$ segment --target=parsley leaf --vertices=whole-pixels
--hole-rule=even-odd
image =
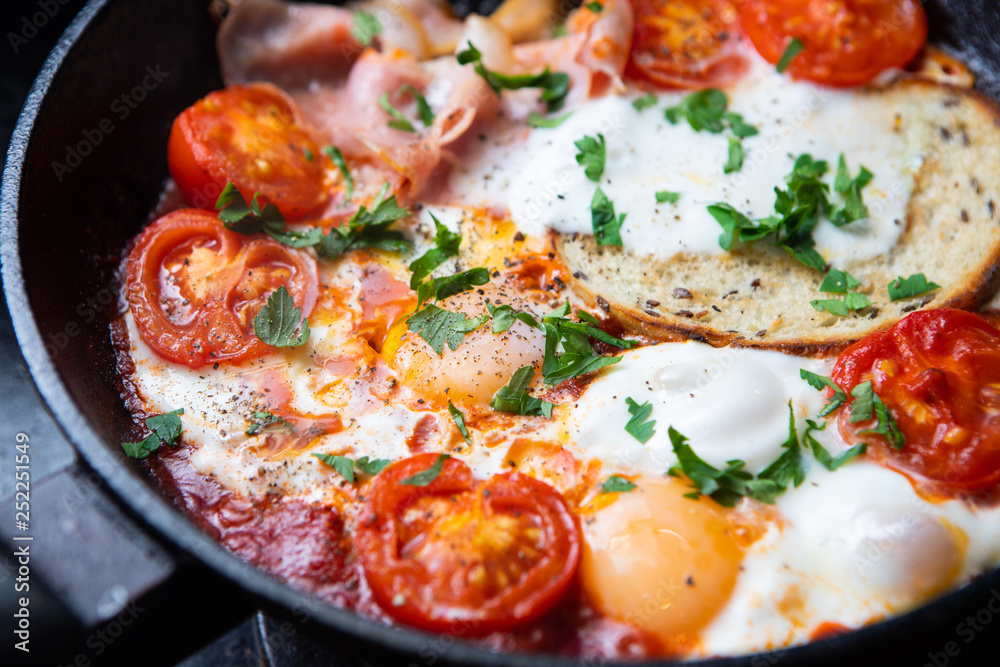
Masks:
[[[647,93],[646,94],[632,101],[632,105],[636,111],[642,111],[656,105],[659,100],[653,93]]]
[[[150,417],[145,420],[146,427],[151,431],[150,435],[138,442],[122,442],[121,446],[126,455],[131,458],[144,459],[157,450],[162,445],[173,445],[182,433],[182,425],[179,415],[184,414],[184,409],[180,408],[173,411]]]
[[[617,218],[613,204],[598,186],[591,203],[592,225],[595,238],[598,245],[622,246],[622,241],[620,233],[620,228],[627,216],[624,212]]]
[[[649,420],[652,410],[650,401],[640,405],[630,397],[626,397],[626,402],[628,407],[628,411],[631,416],[625,427],[626,432],[633,436],[635,439],[644,444],[653,436],[656,420]]]
[[[774,481],[768,479],[754,480],[753,475],[744,469],[745,463],[739,460],[728,461],[725,469],[720,470],[701,459],[687,443],[687,438],[670,426],[668,432],[674,452],[678,459],[678,464],[668,471],[673,477],[681,473],[692,481],[697,492],[686,496],[694,499],[699,495],[706,495],[725,507],[734,507],[744,495],[771,504],[783,489]]]
[[[492,333],[502,333],[508,331],[515,321],[519,320],[532,327],[540,329],[542,327],[533,316],[525,312],[519,311],[508,305],[501,305],[497,306],[487,303],[486,307],[490,315],[493,319]]]
[[[541,327],[545,333],[545,346],[542,370],[544,382],[549,385],[555,385],[568,379],[618,363],[621,357],[605,357],[595,353],[588,338],[594,338],[608,344],[624,349],[634,347],[637,343],[616,338],[597,328],[597,320],[582,310],[577,313],[583,322],[573,322],[565,318],[569,311],[569,303],[566,302],[563,307],[543,318]],[[562,354],[557,352],[561,346]]]
[[[292,425],[282,418],[269,412],[254,411],[252,414],[253,423],[246,429],[245,434],[251,436],[259,434],[266,431],[271,431],[270,426],[279,425],[279,430],[289,431],[292,430]]]
[[[728,148],[728,158],[723,171],[728,174],[741,170],[744,162],[744,150],[741,142],[735,138],[730,138]]]
[[[352,29],[352,34],[358,42],[364,46],[370,46],[374,37],[381,32],[382,26],[376,17],[372,14],[361,11],[355,11],[353,15],[354,22]]]
[[[345,201],[349,201],[353,195],[354,185],[353,178],[348,168],[345,160],[340,150],[332,145],[325,145],[321,149],[331,160],[338,169],[346,185]]]
[[[457,61],[463,65],[473,63],[476,73],[480,75],[491,89],[499,96],[502,90],[506,89],[539,88],[543,90],[539,99],[547,103],[549,112],[561,108],[569,91],[570,78],[566,73],[552,72],[546,67],[542,73],[533,75],[506,75],[486,69],[482,62],[482,53],[469,41],[468,48],[460,52],[456,56]]]
[[[655,198],[658,203],[669,203],[674,204],[678,202],[680,197],[680,193],[663,190],[655,193]]]
[[[800,369],[800,377],[808,382],[815,389],[821,391],[828,387],[834,392],[817,416],[824,417],[836,410],[846,401],[847,396],[845,392],[830,378],[813,373],[804,369]]]
[[[596,138],[589,136],[573,143],[580,152],[575,157],[577,163],[584,167],[585,174],[590,181],[598,182],[605,168],[606,154],[606,147],[603,135],[599,133]]]
[[[321,255],[330,258],[335,258],[351,249],[372,248],[402,253],[408,251],[411,245],[400,231],[388,229],[392,224],[411,215],[409,209],[398,205],[395,195],[386,198],[389,184],[385,183],[379,192],[369,211],[364,205],[360,207],[346,224],[333,228],[322,238],[318,248]]]
[[[845,299],[830,299],[814,300],[810,301],[810,305],[819,312],[825,311],[834,315],[842,317],[846,317],[852,312],[871,306],[871,304],[867,296],[860,293],[853,292],[845,295]]]
[[[904,448],[906,440],[895,419],[887,407],[879,396],[873,392],[872,395],[875,415],[877,419],[877,425],[874,429],[862,430],[857,433],[862,434],[876,434],[885,436],[889,441],[892,447],[898,451]],[[854,422],[852,411],[852,422]]]
[[[561,116],[555,117],[550,117],[544,116],[532,110],[527,121],[527,125],[538,128],[555,128],[559,126],[573,114],[573,112],[569,112]]]
[[[791,401],[788,402],[789,415],[789,435],[785,442],[781,445],[784,451],[778,458],[758,474],[758,479],[770,479],[784,490],[792,483],[797,487],[801,485],[805,478],[808,468],[805,460],[801,453]]]
[[[392,462],[388,459],[371,459],[367,456],[359,457],[355,462],[355,467],[362,472],[369,475],[377,475]]]
[[[585,6],[587,9],[596,14],[598,14],[602,12],[604,8],[602,4],[596,1],[591,1],[593,2],[588,2]]]
[[[898,277],[887,285],[890,301],[894,302],[900,300],[920,295],[941,288],[941,286],[933,282],[927,280],[926,276],[922,273],[916,273],[906,278]]]
[[[834,210],[829,219],[837,226],[843,226],[857,220],[869,217],[869,212],[861,194],[861,189],[867,185],[873,178],[873,174],[862,166],[857,177],[851,180],[843,153],[839,156],[838,168],[834,183],[834,188],[837,192],[845,197],[845,206],[841,209]]]
[[[406,83],[399,88],[400,92],[407,92],[411,94],[416,102],[418,114],[424,126],[428,127],[432,125],[435,119],[435,116],[426,99],[413,85]]]
[[[831,293],[846,293],[850,290],[859,286],[861,282],[848,273],[837,269],[831,269],[820,286],[820,291]]]
[[[409,486],[426,487],[437,478],[443,469],[444,461],[451,458],[449,454],[440,454],[433,465],[421,472],[407,478],[399,482],[399,484]]]
[[[478,267],[463,272],[439,278],[434,278],[417,286],[418,306],[429,300],[438,301],[470,290],[475,286],[487,284],[491,278],[488,269],[482,267]]]
[[[354,461],[345,456],[336,456],[323,453],[312,453],[312,456],[320,460],[321,462],[337,471],[348,483],[352,484],[355,482],[354,467]]]
[[[483,325],[489,316],[484,315],[471,319],[462,314],[442,309],[434,305],[427,305],[406,319],[408,330],[419,334],[438,355],[442,354],[446,343],[454,352],[463,341],[466,334],[471,332]]]
[[[868,448],[864,442],[851,448],[834,457],[812,436],[812,432],[824,430],[827,424],[818,424],[812,420],[807,419],[807,428],[803,435],[803,442],[812,452],[815,459],[825,468],[830,471],[834,471],[850,460],[864,453]]]
[[[494,411],[525,415],[543,416],[550,419],[553,404],[534,397],[527,393],[526,389],[536,373],[530,365],[518,369],[512,376],[508,384],[500,388],[494,396],[490,405]]]
[[[387,124],[390,128],[412,133],[417,131],[412,124],[401,111],[391,104],[388,96],[388,92],[384,92],[378,99],[379,106],[394,119],[387,122]]]
[[[215,206],[219,218],[227,229],[246,235],[258,233],[268,233],[282,231],[285,227],[285,219],[278,209],[273,203],[266,202],[262,208],[259,201],[263,198],[260,192],[254,193],[249,206],[243,196],[232,182],[228,182],[217,199]]]
[[[792,62],[805,48],[803,43],[798,37],[793,37],[790,41],[775,67],[778,73],[784,73]]]
[[[682,118],[687,120],[690,126],[697,132],[704,131],[712,133],[721,133],[725,128],[724,117],[728,104],[728,98],[721,90],[714,88],[709,88],[687,95],[678,105],[665,109],[665,118],[672,124],[677,124]]]
[[[637,486],[627,479],[617,475],[612,475],[600,485],[600,494],[627,492],[634,490]]]
[[[874,390],[870,380],[856,385],[851,391],[851,396],[855,399],[850,408],[850,423],[856,423],[869,420],[873,418],[874,403]]]
[[[759,134],[759,130],[755,127],[745,122],[742,115],[730,112],[725,112],[724,118],[728,125],[734,136],[741,139]]]
[[[462,238],[461,234],[452,232],[431,213],[431,217],[435,225],[436,233],[434,240],[435,247],[425,252],[421,257],[414,260],[410,263],[408,268],[412,273],[410,284],[410,288],[415,290],[430,273],[449,258],[458,255]]]
[[[466,443],[471,445],[471,442],[468,430],[466,426],[463,413],[449,401],[448,406],[448,410],[451,417]]]
[[[253,321],[253,327],[255,335],[266,344],[277,347],[295,347],[303,344],[308,340],[310,331],[308,319],[302,317],[300,308],[294,305],[293,299],[287,289],[282,284],[269,295],[267,302],[258,312]],[[296,329],[300,330],[298,336],[294,336]]]

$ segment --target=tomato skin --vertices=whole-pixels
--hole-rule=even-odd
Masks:
[[[625,72],[626,76],[633,79],[645,80],[662,87],[693,88],[724,86],[738,80],[747,70],[748,64],[740,44],[741,30],[734,1],[726,0],[633,0],[635,19],[632,48]]]
[[[257,190],[279,209],[287,219],[299,219],[321,207],[328,198],[322,156],[317,142],[303,126],[295,103],[280,89],[270,84],[255,83],[242,86],[233,86],[210,94],[181,113],[174,121],[168,143],[168,161],[171,173],[187,203],[198,208],[214,210],[217,197],[227,182],[233,182],[248,203]]]
[[[163,216],[142,232],[128,258],[127,279],[128,301],[140,336],[159,356],[194,369],[216,362],[239,362],[267,353],[272,349],[253,335],[252,320],[273,290],[284,284],[305,317],[311,312],[318,295],[318,281],[315,261],[307,254],[284,246],[266,237],[249,237],[227,230],[214,214],[195,209],[184,209]]]
[[[484,482],[477,482],[466,464],[453,458],[446,459],[438,477],[425,487],[401,485],[400,481],[431,468],[440,455],[426,452],[388,466],[371,484],[354,539],[374,598],[387,613],[407,624],[429,630],[480,636],[537,619],[557,603],[572,582],[579,562],[581,538],[576,519],[560,495],[545,483],[518,473],[499,474]]]
[[[905,473],[913,473],[936,483],[946,492],[979,490],[1000,483],[1000,331],[972,312],[945,309],[914,312],[886,331],[870,335],[841,353],[831,378],[848,393],[858,384],[870,379],[876,392],[894,416],[907,441],[900,451],[893,448],[884,436],[858,433],[871,427],[871,422],[851,424],[848,406],[842,408],[838,419],[841,432],[850,443],[868,442],[870,454],[880,463]]]
[[[793,38],[798,38],[806,48],[793,59],[787,71],[791,76],[833,86],[855,86],[869,83],[884,70],[905,65],[915,58],[926,42],[928,30],[926,14],[919,0],[842,0],[836,3],[825,0],[745,0],[740,7],[743,28],[762,57],[776,64]]]

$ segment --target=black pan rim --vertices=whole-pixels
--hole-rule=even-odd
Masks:
[[[91,468],[100,475],[117,497],[160,535],[252,595],[290,610],[306,609],[317,621],[338,631],[414,657],[431,648],[437,658],[457,664],[536,666],[581,665],[581,661],[545,653],[494,653],[479,644],[446,635],[433,634],[401,626],[389,626],[323,602],[243,562],[197,528],[174,504],[147,484],[137,472],[123,465],[91,427],[71,396],[45,349],[35,317],[28,306],[28,296],[21,264],[18,225],[23,164],[30,146],[36,118],[46,102],[47,94],[65,59],[70,57],[77,42],[100,13],[117,0],[90,0],[68,26],[47,58],[29,92],[12,135],[0,195],[0,259],[4,291],[18,344],[35,386],[64,435]],[[807,665],[811,660],[846,651],[860,651],[893,630],[898,631],[920,615],[948,605],[965,605],[979,592],[1000,583],[1000,568],[953,590],[912,611],[828,639],[766,653],[703,660],[687,664],[709,667],[767,664],[789,660]],[[636,662],[599,660],[601,665],[630,665]],[[642,664],[666,664],[674,661],[653,660]]]

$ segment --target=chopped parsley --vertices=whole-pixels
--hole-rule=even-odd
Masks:
[[[270,427],[276,427],[280,430],[284,431],[288,431],[292,430],[292,425],[282,418],[272,413],[264,411],[256,411],[251,414],[252,420],[251,425],[246,429],[245,434],[251,436],[274,430]]]
[[[340,150],[332,145],[327,145],[322,147],[322,151],[327,155],[338,169],[346,185],[345,201],[349,201],[353,195],[354,185],[353,178],[348,168],[345,160]]]
[[[489,283],[490,277],[488,269],[481,267],[472,269],[448,276],[437,278],[421,283],[417,286],[418,306],[430,300],[439,301],[470,290],[474,287]]]
[[[247,235],[258,233],[276,234],[285,230],[285,218],[274,204],[267,201],[259,192],[255,192],[249,205],[236,187],[232,182],[227,182],[215,204],[219,219],[228,230]],[[261,206],[262,198],[265,203]]]
[[[927,279],[923,273],[917,273],[905,278],[901,276],[890,282],[887,286],[889,297],[892,302],[917,296],[941,288],[941,286]]]
[[[392,462],[387,459],[370,459],[366,456],[353,460],[345,456],[337,456],[320,453],[311,454],[326,465],[332,468],[337,472],[349,483],[353,484],[356,478],[354,472],[355,468],[368,475],[376,475]]]
[[[585,7],[593,13],[598,14],[602,12],[604,8],[602,4],[596,1],[586,3]]]
[[[302,150],[307,161],[312,162],[314,159],[314,155],[311,150],[307,147]]]
[[[797,487],[801,485],[805,478],[808,468],[805,460],[801,452],[791,400],[788,404],[789,414],[789,436],[781,446],[783,450],[779,457],[758,474],[758,479],[771,480],[783,490],[792,484]]]
[[[697,132],[705,131],[716,135],[728,129],[731,133],[728,146],[728,159],[724,167],[725,174],[732,173],[741,170],[744,160],[744,152],[741,139],[759,134],[757,128],[745,122],[742,116],[728,110],[728,99],[724,92],[715,88],[710,88],[687,95],[678,105],[665,109],[665,117],[672,124],[678,124],[682,119],[686,119],[691,128]]]
[[[527,122],[528,126],[539,128],[555,128],[559,126],[573,114],[573,112],[569,112],[563,115],[555,117],[550,117],[542,115],[533,110],[529,115]]]
[[[370,210],[362,205],[346,224],[331,229],[329,233],[323,236],[318,246],[319,253],[328,258],[335,258],[351,249],[371,248],[401,253],[407,252],[412,245],[400,231],[390,229],[392,223],[410,216],[410,209],[399,206],[394,194],[386,198],[389,184],[385,183],[376,197]]]
[[[489,317],[485,314],[475,318],[469,318],[462,314],[446,310],[433,305],[427,305],[406,319],[408,330],[417,333],[438,355],[442,354],[446,344],[454,351],[461,345],[466,334],[471,332],[483,325]]]
[[[492,334],[507,332],[516,320],[520,320],[529,326],[540,329],[542,327],[533,316],[525,312],[519,311],[508,305],[496,305],[487,303],[486,307],[490,315],[493,319]]]
[[[606,154],[606,146],[604,136],[599,133],[596,138],[589,135],[574,143],[579,151],[575,157],[577,163],[584,167],[585,174],[590,181],[599,182],[605,168]]]
[[[465,421],[463,413],[449,401],[448,406],[448,410],[451,417],[466,443],[471,445],[471,442],[469,434]]]
[[[534,377],[535,371],[530,365],[518,369],[512,376],[507,385],[501,387],[494,396],[490,405],[494,411],[524,415],[543,416],[550,419],[553,406],[551,402],[545,401],[532,396],[527,393],[526,389]]]
[[[576,312],[581,322],[573,322],[566,317],[571,309],[568,300],[562,307],[542,318],[542,329],[545,333],[545,347],[542,370],[545,384],[552,386],[569,379],[618,363],[622,357],[607,357],[596,354],[588,339],[592,338],[621,349],[633,348],[636,343],[611,336],[599,328],[597,319],[583,311]]]
[[[820,291],[831,293],[837,293],[844,294],[843,299],[826,299],[810,301],[810,305],[819,312],[825,311],[838,316],[847,316],[852,312],[871,306],[871,302],[865,294],[849,291],[858,287],[861,283],[849,273],[836,269],[831,269],[820,286]]]
[[[416,290],[426,277],[437,267],[444,263],[447,259],[458,255],[462,237],[459,233],[453,233],[431,213],[431,217],[435,225],[436,232],[434,240],[435,247],[427,251],[420,257],[412,261],[408,268],[412,273],[411,277],[410,288]]]
[[[868,446],[862,442],[834,457],[816,440],[812,432],[825,430],[826,424],[818,424],[812,420],[806,419],[807,428],[803,435],[803,442],[812,452],[815,459],[825,468],[833,472],[852,459],[866,452]]]
[[[802,154],[796,159],[791,173],[784,178],[788,189],[776,188],[775,214],[758,220],[752,220],[727,203],[717,203],[709,206],[708,211],[724,229],[718,241],[724,250],[730,250],[735,243],[747,243],[767,239],[807,266],[819,271],[826,271],[826,262],[816,250],[812,233],[823,214],[836,224],[844,225],[856,218],[864,206],[860,198],[860,189],[871,179],[870,172],[862,168],[858,178],[841,177],[840,187],[848,203],[842,210],[833,206],[829,200],[830,187],[821,180],[830,167],[827,162],[814,159],[810,154]],[[859,297],[852,297],[855,303],[861,302]],[[855,191],[858,197],[852,202]]]
[[[669,203],[674,204],[678,202],[680,198],[680,194],[681,193],[663,190],[655,193],[655,198],[658,203]]]
[[[450,459],[450,455],[446,454],[440,454],[433,465],[421,472],[413,475],[399,482],[401,485],[421,487],[426,487],[436,479],[442,471],[445,460]]]
[[[138,442],[122,442],[121,446],[126,455],[131,458],[144,459],[157,450],[162,445],[173,445],[182,433],[182,425],[179,415],[184,414],[184,409],[180,408],[173,411],[150,417],[145,420],[146,427],[150,430],[150,435]]]
[[[569,91],[570,78],[566,73],[552,72],[546,67],[542,73],[533,75],[506,75],[486,69],[482,62],[482,54],[468,41],[468,48],[458,53],[456,58],[460,65],[474,64],[474,69],[493,91],[499,96],[503,89],[512,90],[526,88],[538,88],[542,90],[540,100],[546,102],[549,111],[554,111],[561,108]]]
[[[905,438],[891,412],[874,390],[870,380],[854,386],[850,395],[856,400],[851,404],[850,415],[850,423],[857,423],[876,419],[876,428],[859,431],[858,434],[876,434],[885,436],[895,450],[901,450],[905,445]]]
[[[790,41],[776,65],[776,69],[778,73],[784,73],[790,65],[793,60],[806,48],[803,42],[797,37],[793,37]]]
[[[301,308],[297,307],[287,289],[282,285],[270,294],[265,305],[257,313],[253,321],[254,334],[264,343],[276,347],[295,347],[301,345],[308,340],[310,332],[308,318],[302,318]],[[296,330],[300,331],[296,337]]]
[[[632,397],[627,397],[626,402],[628,407],[628,411],[631,416],[625,427],[626,432],[633,436],[635,439],[644,444],[653,436],[656,421],[649,418],[652,412],[652,406],[648,401],[640,406]]]
[[[387,124],[391,128],[411,133],[416,132],[415,128],[402,112],[390,103],[388,92],[384,92],[378,99],[378,104],[393,120],[388,121]]]
[[[413,86],[407,83],[400,86],[400,92],[407,92],[411,94],[416,102],[418,115],[426,128],[433,124],[435,117],[425,97]]]
[[[724,172],[728,174],[742,170],[745,155],[742,143],[737,138],[730,137],[728,147],[728,159],[724,167]]]
[[[708,496],[725,507],[734,507],[744,495],[771,504],[782,490],[776,482],[769,479],[755,480],[752,474],[745,470],[745,462],[738,460],[730,460],[724,469],[718,469],[701,459],[688,444],[688,439],[670,426],[668,433],[674,452],[679,462],[668,471],[671,476],[686,475],[693,484],[695,491],[684,496],[695,499],[702,495]]]
[[[612,475],[600,485],[600,494],[628,492],[637,488],[635,484],[627,479],[618,475]]]
[[[834,190],[845,197],[845,204],[843,208],[834,210],[830,216],[831,221],[838,227],[848,224],[857,220],[869,217],[869,212],[861,194],[861,189],[871,182],[873,174],[863,166],[860,169],[858,176],[852,179],[843,154],[839,158],[837,171],[834,183]]]
[[[847,395],[831,378],[819,375],[811,372],[804,369],[800,369],[800,377],[806,381],[815,389],[821,391],[829,387],[833,392],[818,415],[820,417],[824,417],[836,410],[846,401]]]
[[[655,105],[658,103],[658,99],[653,93],[646,93],[646,94],[632,101],[632,105],[636,111],[642,111]]]
[[[626,217],[625,212],[616,217],[613,203],[598,186],[591,203],[592,226],[595,239],[598,245],[622,246],[622,241],[620,233],[620,228]]]
[[[358,42],[364,46],[370,46],[375,36],[381,32],[382,26],[376,17],[372,14],[361,11],[355,11],[353,15],[354,22],[352,29],[352,34]]]

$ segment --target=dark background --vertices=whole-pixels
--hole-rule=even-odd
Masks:
[[[289,635],[280,622],[247,606],[244,600],[234,600],[230,612],[233,616],[233,631],[178,663],[190,651],[182,646],[171,651],[169,646],[186,634],[184,616],[165,627],[136,629],[131,638],[109,645],[103,656],[90,662],[95,665],[182,665],[186,667],[232,667],[239,665],[266,667],[289,667],[307,665],[346,665],[337,655],[308,637],[308,632]],[[6,160],[5,150],[25,96],[50,49],[85,1],[75,0],[23,0],[0,0],[0,148],[0,168]],[[5,301],[0,311],[0,429],[0,500],[11,494],[10,465],[15,433],[22,431],[32,434],[32,479],[37,480],[71,462],[76,457],[36,395],[16,346]],[[71,656],[83,648],[87,635],[64,631],[69,619],[59,601],[32,582],[33,633],[33,660],[12,651],[8,597],[12,590],[14,565],[5,545],[0,545],[0,664],[63,664],[61,653]],[[965,617],[964,613],[941,625],[939,634],[913,637],[913,645],[921,647],[921,660],[898,663],[919,667],[923,665],[1000,665],[1000,615],[968,644],[956,633],[956,627]],[[966,611],[973,614],[986,608],[988,597]],[[959,649],[958,656],[946,655],[949,641]],[[455,2],[460,11],[474,3],[470,0]],[[42,659],[35,647],[51,649]],[[860,655],[855,664],[868,664]],[[760,664],[775,664],[765,658]]]

